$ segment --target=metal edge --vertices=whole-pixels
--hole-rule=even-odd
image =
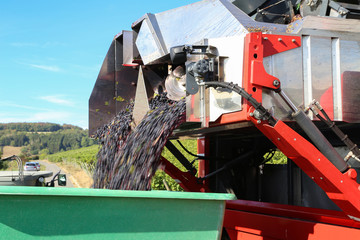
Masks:
[[[112,197],[135,198],[149,198],[172,199],[202,200],[233,200],[237,198],[232,194],[213,193],[187,192],[154,191],[142,191],[120,190],[98,189],[72,188],[57,188],[35,187],[18,187],[0,186],[0,195],[39,196],[62,196],[77,197],[81,196],[88,197]]]

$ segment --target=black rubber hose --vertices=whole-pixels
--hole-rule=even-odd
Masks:
[[[252,97],[252,95],[247,92],[242,88],[236,84],[233,83],[212,81],[210,82],[205,82],[204,84],[208,87],[215,87],[213,88],[219,87],[226,88],[237,93],[243,97],[245,99],[260,113],[261,119],[266,120],[268,120],[270,124],[274,125],[276,122],[275,120],[267,110],[263,107],[261,103],[259,103],[256,99]]]
[[[299,125],[309,137],[322,154],[333,163],[336,168],[343,173],[350,167],[347,164],[319,130],[310,119],[306,116],[304,112],[300,110],[293,114],[294,118]],[[236,92],[248,101],[261,115],[263,119],[267,119],[272,124],[276,122],[274,118],[270,114],[262,105],[247,92],[242,88],[237,85],[232,83],[218,82],[205,82],[205,85],[212,87],[221,87],[229,89]]]
[[[188,160],[176,147],[171,141],[167,141],[165,145],[166,147],[178,160],[188,171],[192,173],[196,173],[196,170]]]
[[[213,172],[210,173],[202,178],[198,178],[201,180],[204,180],[211,177],[216,175],[222,172],[235,166],[245,159],[249,157],[253,154],[253,151],[252,151],[238,157],[227,163],[225,165],[218,169]]]
[[[207,157],[194,154],[187,149],[185,147],[181,142],[182,141],[177,140],[178,143],[183,149],[184,150],[190,155],[196,157],[200,159],[208,160],[211,158],[207,158]]]
[[[300,110],[293,114],[293,117],[301,128],[302,128],[307,135],[319,150],[340,172],[344,173],[349,167],[347,164],[339,154],[332,146],[325,137],[315,125],[306,115],[303,111]]]

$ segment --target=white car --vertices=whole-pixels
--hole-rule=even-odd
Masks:
[[[45,179],[52,176],[54,172],[48,171],[37,171],[36,162],[26,162],[23,168],[16,171],[0,171],[0,186],[42,186],[46,185]],[[18,167],[22,165],[22,161],[20,157],[14,155],[0,160],[3,161],[16,161],[18,166]],[[64,181],[63,185],[66,186],[66,181]],[[50,185],[50,181],[47,186]]]
[[[24,171],[37,171],[37,167],[35,163],[33,162],[29,162],[25,163],[24,167]]]
[[[38,162],[34,162],[36,166],[38,172],[39,170],[40,172],[40,163]]]

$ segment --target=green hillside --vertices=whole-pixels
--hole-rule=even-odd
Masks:
[[[92,146],[86,147],[78,149],[61,152],[56,153],[45,156],[46,155],[42,156],[42,158],[46,157],[49,161],[56,162],[67,162],[84,163],[92,165],[96,164],[96,156],[99,149],[99,145],[94,145]]]
[[[94,140],[88,137],[88,131],[76,126],[67,124],[62,125],[51,123],[9,123],[5,124],[0,124],[0,148],[5,146],[22,147],[22,158],[35,159],[40,155],[52,154],[58,152],[81,148],[82,147],[87,147],[95,144]]]

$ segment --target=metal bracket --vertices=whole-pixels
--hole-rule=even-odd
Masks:
[[[298,36],[290,36],[266,34],[262,34],[261,32],[248,33],[245,38],[244,74],[244,87],[247,92],[251,94],[258,102],[262,102],[262,88],[264,87],[278,91],[281,86],[280,80],[266,72],[263,63],[263,58],[282,52],[297,48],[301,46],[301,38]]]

